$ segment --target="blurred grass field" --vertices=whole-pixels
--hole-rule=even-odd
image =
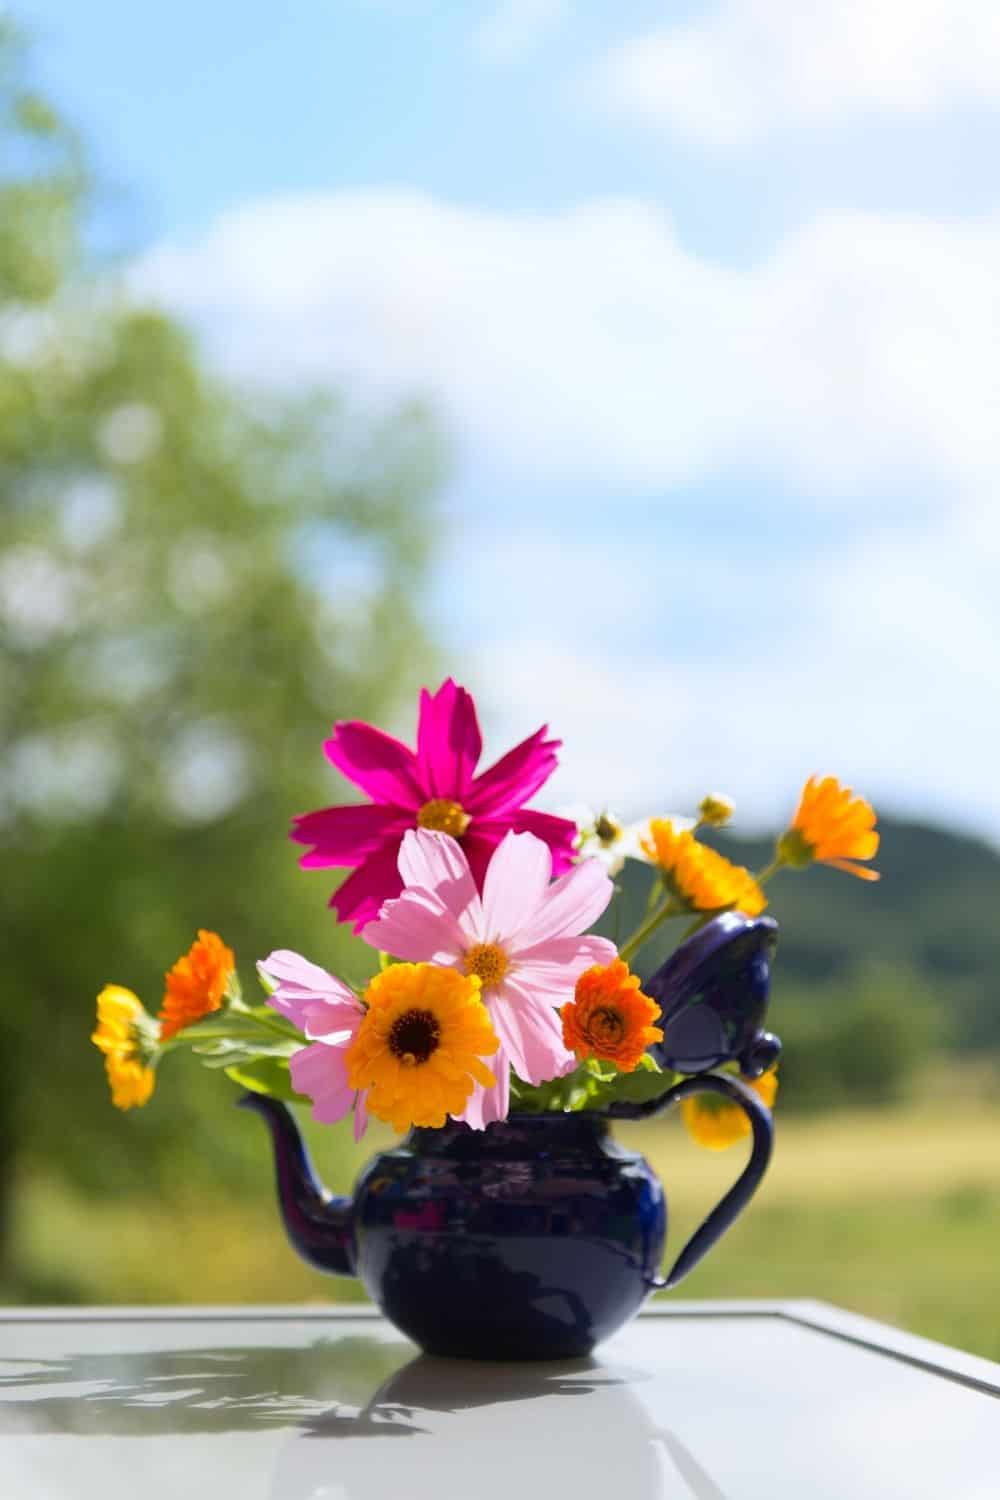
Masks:
[[[819,1298],[1000,1361],[1000,1107],[943,1091],[930,1101],[893,1110],[781,1117],[774,1162],[757,1199],[740,1222],[676,1295],[694,1298]],[[220,1187],[219,1195],[193,1194],[167,1206],[131,1198],[96,1203],[53,1180],[38,1176],[19,1183],[15,1224],[17,1261],[32,1268],[31,1301],[107,1302],[151,1303],[358,1300],[357,1284],[320,1277],[300,1262],[287,1245],[265,1183],[243,1203]],[[644,1151],[660,1172],[672,1207],[671,1248],[675,1248],[740,1169],[744,1148],[711,1154],[692,1145],[674,1119],[641,1127],[618,1128],[622,1142]],[[312,1136],[326,1180],[334,1190],[347,1190],[360,1165],[387,1135],[354,1147],[337,1131],[337,1156],[329,1158],[330,1138]],[[259,1142],[262,1163],[267,1148],[261,1131]]]

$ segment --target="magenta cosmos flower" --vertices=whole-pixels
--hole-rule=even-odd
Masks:
[[[294,1089],[314,1101],[313,1118],[322,1123],[335,1123],[354,1109],[354,1140],[360,1140],[369,1122],[365,1091],[354,1091],[347,1082],[346,1056],[366,1012],[352,989],[318,966],[290,950],[277,950],[257,964],[263,976],[275,987],[267,1002],[297,1026],[312,1044],[300,1049],[288,1061]]]
[[[349,867],[355,870],[335,893],[330,902],[340,921],[351,921],[357,932],[377,914],[382,901],[398,896],[402,888],[397,866],[401,840],[406,831],[417,827],[441,831],[459,839],[474,877],[481,887],[492,852],[508,830],[533,833],[549,847],[556,875],[570,866],[578,829],[570,820],[523,808],[523,804],[543,785],[557,765],[558,740],[547,740],[545,725],[478,776],[474,774],[483,748],[474,702],[467,691],[448,678],[435,694],[421,691],[416,751],[372,726],[358,721],[338,722],[323,749],[331,763],[373,800],[369,804],[330,807],[295,818],[291,838],[312,848],[299,860],[303,868]]]
[[[458,842],[445,834],[416,829],[403,835],[398,868],[405,887],[400,898],[386,902],[377,920],[364,927],[363,940],[400,959],[454,967],[481,977],[483,998],[501,1045],[490,1063],[498,1081],[492,1089],[477,1085],[461,1118],[476,1128],[508,1116],[510,1065],[526,1083],[539,1084],[572,1070],[577,1060],[563,1043],[559,1008],[573,997],[576,979],[588,966],[609,963],[617,956],[614,943],[599,937],[581,935],[607,907],[614,886],[597,859],[584,860],[550,884],[554,859],[546,842],[529,833],[507,833],[490,858],[480,896],[466,854]]]

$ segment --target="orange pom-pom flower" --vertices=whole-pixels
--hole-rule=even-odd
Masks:
[[[215,932],[199,930],[197,939],[188,952],[175,963],[166,976],[166,989],[160,1013],[161,1037],[165,1040],[222,1006],[226,991],[235,969],[235,956]]]
[[[631,974],[625,961],[618,959],[605,966],[593,966],[582,973],[576,981],[575,998],[561,1008],[564,1044],[581,1059],[593,1057],[612,1062],[623,1072],[632,1072],[649,1045],[663,1038],[662,1030],[652,1024],[660,1015],[660,1006],[641,991],[639,978]]]

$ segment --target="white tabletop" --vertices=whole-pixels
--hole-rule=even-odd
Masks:
[[[556,1500],[865,1500],[996,1500],[1000,1493],[1000,1367],[815,1303],[669,1304],[651,1309],[587,1360],[547,1364],[483,1364],[425,1358],[375,1314],[366,1309],[281,1308],[46,1310],[0,1312],[0,1493],[4,1500],[324,1500]]]

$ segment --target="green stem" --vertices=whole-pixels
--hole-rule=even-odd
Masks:
[[[785,862],[780,855],[776,855],[774,859],[759,872],[754,877],[758,885],[762,886],[768,882],[778,871],[784,867]]]
[[[241,998],[232,1002],[228,1010],[247,1018],[263,1029],[272,1031],[286,1038],[297,1038],[299,1033],[286,1018],[268,1012],[262,1008],[248,1006]]]
[[[703,926],[717,914],[716,912],[709,912],[707,913],[699,913],[694,920],[684,931],[681,936],[680,942],[683,943],[698,932]]]
[[[651,914],[655,906],[657,900],[663,888],[662,879],[660,875],[654,872],[654,876],[650,886],[644,911],[644,920]]]
[[[212,1022],[200,1022],[184,1029],[174,1036],[159,1044],[160,1054],[164,1055],[185,1046],[193,1046],[205,1041],[222,1040],[247,1040],[245,1031],[235,1030],[223,1020]],[[259,1029],[276,1035],[285,1041],[304,1040],[296,1030],[279,1020],[254,1014],[248,1008],[235,1008],[241,1016],[252,1021]]]
[[[641,948],[666,920],[672,917],[682,915],[688,908],[677,904],[673,897],[668,897],[665,903],[639,926],[619,949],[619,957],[626,962]]]

